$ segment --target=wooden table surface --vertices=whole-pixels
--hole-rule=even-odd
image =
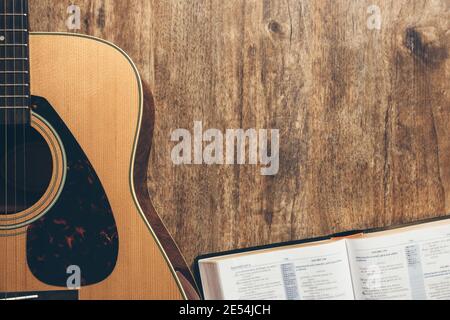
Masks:
[[[74,0],[81,8],[81,33],[97,36],[113,42],[128,52],[153,90],[157,111],[156,128],[148,184],[155,205],[190,265],[198,254],[319,236],[350,230],[386,226],[446,215],[450,210],[450,0],[334,0],[154,0]],[[179,128],[192,130],[194,121],[202,121],[205,128],[230,129],[280,129],[280,170],[278,176],[261,177],[259,166],[174,166],[170,156],[175,143],[169,141],[172,131]],[[41,0],[30,1],[32,31],[68,31],[65,23],[69,1]],[[382,18],[381,29],[372,23],[378,16]],[[372,4],[378,5],[380,12],[369,10]]]

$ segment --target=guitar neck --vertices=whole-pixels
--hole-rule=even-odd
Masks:
[[[19,124],[28,123],[29,119],[30,99],[29,52],[29,47],[28,0],[2,0],[0,3],[0,124]]]

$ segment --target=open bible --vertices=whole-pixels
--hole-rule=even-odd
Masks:
[[[197,258],[197,266],[205,299],[210,300],[368,300],[400,300],[450,299],[450,219],[411,226],[381,231],[372,231],[354,234],[347,237],[335,237],[302,243],[235,253],[222,254]]]

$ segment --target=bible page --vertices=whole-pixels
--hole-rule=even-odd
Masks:
[[[225,300],[314,300],[329,299],[350,300],[354,299],[352,284],[345,240],[333,242],[319,245],[272,251],[234,257],[220,261],[218,265],[220,272],[222,289]]]
[[[390,232],[386,235],[380,236],[373,235],[367,238],[347,240],[347,243],[356,299],[367,300],[403,300],[450,299],[450,223],[428,226],[427,227],[414,229],[410,231]]]

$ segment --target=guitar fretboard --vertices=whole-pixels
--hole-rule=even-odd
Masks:
[[[29,60],[28,13],[28,7],[27,0],[0,0],[0,124],[15,124],[28,123],[29,119],[30,91]]]

